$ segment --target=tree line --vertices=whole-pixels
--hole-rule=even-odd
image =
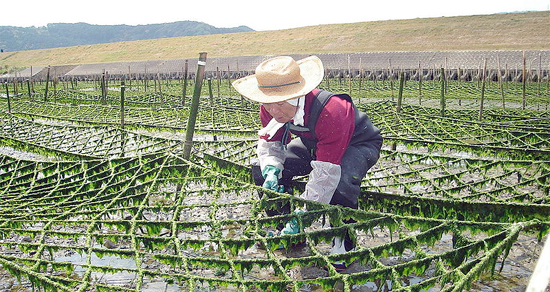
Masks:
[[[192,21],[180,21],[170,23],[139,25],[134,26],[128,25],[96,25],[85,23],[52,23],[42,27],[28,27],[0,26],[0,48],[1,52],[41,49],[115,42],[174,37],[204,35],[254,31],[246,26],[242,26],[230,28],[218,28],[202,22]]]

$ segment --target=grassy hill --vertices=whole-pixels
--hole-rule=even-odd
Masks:
[[[313,26],[282,30],[238,33],[132,41],[15,52],[5,52],[0,54],[0,68],[53,65],[169,59],[196,58],[199,52],[207,52],[209,57],[314,53],[368,52],[393,51],[486,50],[550,50],[550,11],[538,12],[512,13],[485,15],[410,19]]]

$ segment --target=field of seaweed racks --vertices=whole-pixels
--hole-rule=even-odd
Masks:
[[[361,209],[354,210],[300,200],[292,194],[277,194],[252,184],[248,168],[255,159],[256,132],[259,128],[258,105],[245,100],[224,83],[215,90],[203,84],[190,158],[183,155],[190,103],[188,92],[183,97],[181,80],[158,80],[158,86],[136,81],[126,87],[121,99],[120,81],[113,80],[107,89],[95,81],[68,82],[45,95],[45,83],[36,82],[29,93],[6,86],[10,93],[0,97],[0,291],[333,291],[525,291],[550,226],[550,91],[547,83],[507,83],[468,81],[431,82],[406,81],[400,90],[398,80],[362,81],[335,78],[320,85],[332,91],[351,93],[357,107],[366,112],[383,133],[384,144],[379,162],[362,181]],[[269,229],[295,216],[306,231],[288,236],[267,236]],[[331,239],[348,232],[357,243],[356,250],[336,255],[329,255]],[[306,213],[267,217],[263,211],[284,204],[308,208]],[[328,263],[343,260],[351,266],[345,273],[337,273]],[[296,179],[293,193],[299,193],[305,181]],[[292,249],[292,244],[306,240],[306,244]]]

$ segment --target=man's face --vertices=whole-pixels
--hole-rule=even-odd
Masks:
[[[285,123],[293,119],[296,113],[297,107],[285,101],[281,102],[273,103],[263,103],[262,105],[271,115],[276,121],[281,123]]]

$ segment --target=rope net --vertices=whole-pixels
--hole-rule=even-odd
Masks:
[[[541,239],[549,229],[550,158],[548,112],[489,109],[480,120],[477,111],[469,109],[447,109],[443,116],[438,109],[417,105],[405,105],[397,112],[395,102],[385,101],[357,103],[384,132],[385,143],[380,160],[362,182],[363,195],[358,210],[300,200],[296,195],[303,189],[305,180],[299,177],[293,186],[294,194],[279,194],[251,184],[249,166],[255,159],[255,132],[259,126],[255,105],[231,97],[202,101],[197,122],[197,134],[190,159],[183,158],[182,130],[187,122],[187,106],[178,104],[144,106],[149,97],[134,97],[141,102],[126,106],[124,125],[120,124],[120,107],[107,104],[74,104],[75,96],[64,99],[60,96],[57,104],[23,99],[12,101],[10,114],[5,101],[1,100],[0,156],[0,263],[4,269],[35,289],[47,291],[262,291],[303,291],[341,287],[345,292],[362,285],[381,291],[466,291],[483,275],[502,271],[509,251],[521,235],[534,234]],[[332,239],[349,234],[358,247],[347,253],[330,254]],[[274,236],[269,232],[295,217],[305,232],[294,235]],[[306,207],[306,212],[267,217],[264,210],[278,209],[287,204],[293,209]],[[338,273],[330,263],[344,261],[350,267],[345,273]]]

